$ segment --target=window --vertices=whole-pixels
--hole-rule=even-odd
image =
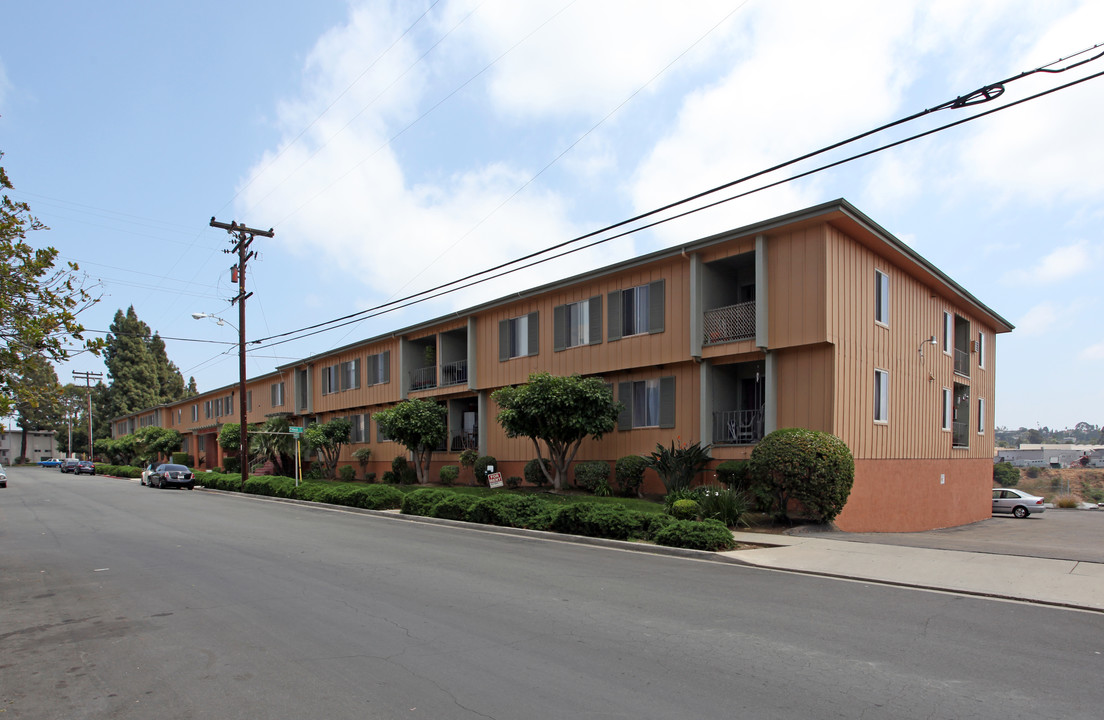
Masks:
[[[948,355],[952,355],[953,351],[953,341],[954,337],[953,328],[953,318],[950,312],[944,311],[943,314],[943,352]]]
[[[223,397],[223,404],[224,410],[222,414],[225,415],[233,415],[233,394]]]
[[[377,354],[367,356],[366,361],[366,385],[389,383],[390,358],[390,351],[384,351]]]
[[[948,388],[942,388],[942,430],[947,431],[951,431],[952,415],[953,408],[952,401],[952,391]]]
[[[501,362],[512,358],[537,355],[539,351],[539,312],[532,312],[527,315],[500,321],[499,326],[499,337],[500,343],[499,356]]]
[[[888,325],[889,321],[889,279],[887,274],[877,270],[875,272],[875,319],[879,324]]]
[[[360,388],[360,359],[358,358],[351,361],[345,362],[340,364],[340,389],[343,390]]]
[[[285,382],[279,382],[278,383],[274,383],[270,386],[271,400],[272,407],[279,407],[284,405],[285,401]]]
[[[193,404],[191,411],[192,421],[194,422],[198,421],[199,417],[199,408],[198,404]]]
[[[880,423],[888,423],[888,371],[875,369],[874,374],[874,421]]]
[[[977,434],[984,434],[985,430],[985,402],[984,398],[978,398],[977,405]]]
[[[618,421],[618,429],[623,430],[652,427],[670,428],[675,426],[675,377],[663,377],[656,379],[621,382],[618,387],[618,399],[624,406]]]
[[[205,401],[204,406],[205,418],[210,419],[212,416],[212,401],[208,400],[209,401]]]
[[[985,336],[983,332],[979,332],[978,335],[977,345],[978,353],[978,365],[979,369],[983,369],[985,366]]]
[[[646,285],[611,292],[608,296],[608,339],[612,341],[629,336],[648,333],[664,332],[665,281],[659,280]]]
[[[362,443],[367,441],[368,433],[368,416],[364,414],[357,414],[349,417],[351,424],[350,442],[355,443]]]
[[[253,406],[252,405],[252,390],[247,390],[246,399],[246,405],[247,409],[251,410]]]
[[[555,307],[553,316],[554,332],[554,350],[558,352],[571,347],[601,343],[602,338],[601,315],[602,299],[600,295],[586,300]]]
[[[339,385],[338,373],[339,369],[338,365],[325,366],[321,370],[321,393],[324,395],[337,392]]]

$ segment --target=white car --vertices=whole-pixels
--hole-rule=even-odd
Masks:
[[[7,476],[1,464],[0,466],[0,488],[7,488]]]
[[[993,488],[993,514],[1004,513],[1010,513],[1019,518],[1026,518],[1032,514],[1039,514],[1045,511],[1044,498],[1032,495],[1021,490],[1000,488]]]

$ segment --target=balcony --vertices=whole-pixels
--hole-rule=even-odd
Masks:
[[[436,366],[429,366],[416,369],[410,372],[410,390],[420,390],[431,389],[437,387],[437,370]]]
[[[750,410],[717,411],[713,413],[713,443],[722,445],[733,444],[755,444],[764,437],[764,409],[760,407]]]
[[[958,448],[969,448],[969,422],[968,421],[954,421],[952,424],[952,446]]]
[[[756,334],[756,301],[748,301],[705,311],[703,315],[703,345],[712,345],[750,339],[754,338]]]
[[[441,387],[465,384],[468,382],[468,364],[466,358],[452,362],[441,364]]]
[[[956,346],[954,350],[954,373],[967,377],[970,377],[970,354],[968,350],[961,349]]]

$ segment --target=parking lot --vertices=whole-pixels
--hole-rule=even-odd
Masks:
[[[1080,561],[1085,562],[1104,563],[1104,510],[1048,509],[1045,513],[1034,515],[1022,520],[1006,515],[998,516],[965,526],[915,533],[825,533],[823,537],[842,541],[879,543],[914,547],[978,552]]]

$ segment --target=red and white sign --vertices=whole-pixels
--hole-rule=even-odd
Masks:
[[[503,481],[501,472],[494,472],[487,475],[488,483],[490,488],[499,488],[503,487]]]

